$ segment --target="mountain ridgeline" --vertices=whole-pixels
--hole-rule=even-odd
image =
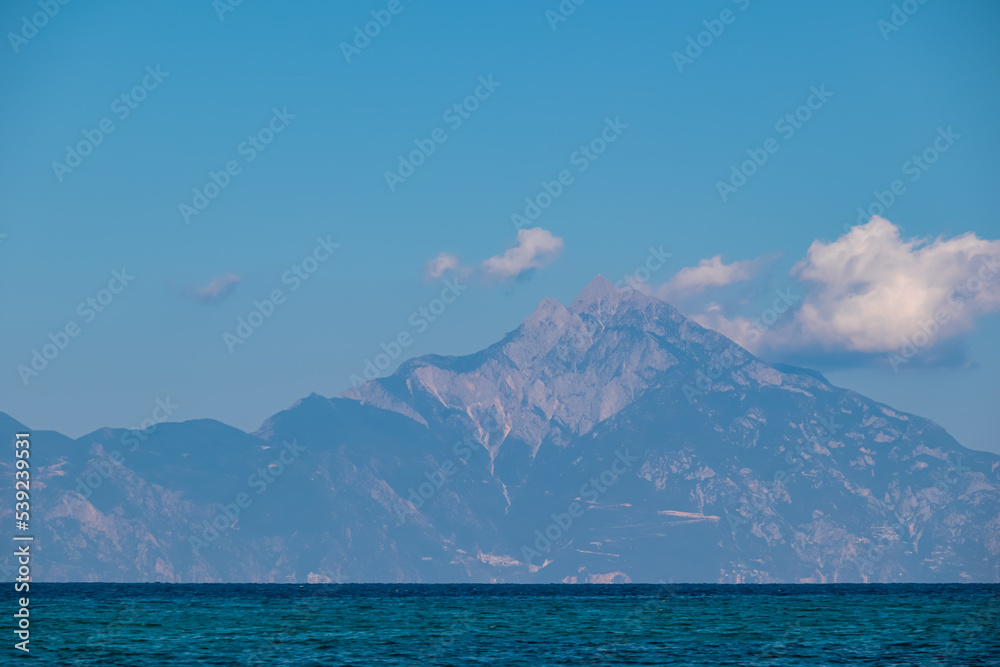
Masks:
[[[936,424],[832,385],[814,371],[764,362],[718,333],[700,327],[663,301],[614,286],[599,276],[568,307],[549,298],[501,341],[475,354],[458,357],[430,355],[405,361],[392,375],[366,383],[333,399],[312,395],[270,418],[252,435],[209,419],[159,425],[152,434],[105,428],[75,440],[50,431],[32,432],[35,578],[46,581],[279,582],[1000,582],[1000,456],[964,448]],[[0,461],[2,494],[13,498],[13,456]],[[0,427],[10,436],[26,427],[0,412]],[[13,524],[11,502],[0,506],[0,522]],[[13,579],[13,563],[0,559],[0,575]]]

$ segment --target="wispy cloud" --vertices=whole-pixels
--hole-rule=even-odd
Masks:
[[[488,274],[502,278],[511,278],[516,277],[529,270],[540,268],[555,258],[562,249],[564,244],[562,239],[539,227],[530,229],[522,229],[518,231],[516,246],[499,255],[484,260],[482,264],[483,270]]]
[[[752,279],[763,265],[775,259],[777,254],[749,260],[735,261],[729,264],[724,264],[719,254],[709,259],[702,259],[697,266],[683,268],[666,283],[655,289],[656,295],[668,301],[681,299],[704,291],[708,288],[725,286]]]
[[[231,273],[227,273],[213,278],[209,283],[202,287],[189,287],[184,292],[189,296],[204,303],[209,303],[219,301],[227,297],[241,280],[240,276]]]
[[[472,270],[468,267],[463,267],[460,262],[457,256],[444,252],[442,252],[434,258],[429,260],[425,268],[424,274],[425,280],[435,280],[450,272],[460,275],[468,275]]]

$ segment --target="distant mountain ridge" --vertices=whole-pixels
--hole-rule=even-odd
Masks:
[[[833,386],[816,371],[763,362],[725,337],[692,322],[667,303],[597,277],[567,306],[548,298],[518,327],[484,350],[461,357],[430,355],[407,360],[393,373],[329,399],[314,394],[272,417],[252,435],[210,420],[163,424],[133,451],[122,451],[122,429],[104,429],[75,440],[43,430],[33,434],[40,579],[136,581],[684,582],[1000,581],[1000,456],[965,449],[934,423]],[[0,460],[0,488],[13,487],[11,462]]]

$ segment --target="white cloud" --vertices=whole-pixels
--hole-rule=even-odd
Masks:
[[[691,316],[693,320],[702,326],[722,334],[751,352],[755,352],[759,346],[759,338],[747,335],[754,328],[751,320],[738,316],[729,320],[722,312],[718,304],[711,304],[703,313]]]
[[[517,245],[513,248],[507,250],[504,254],[488,258],[482,263],[483,269],[488,273],[503,278],[515,277],[527,270],[542,267],[559,253],[563,247],[563,239],[553,236],[550,232],[539,227],[531,229],[522,229],[517,232]]]
[[[852,228],[850,232],[830,243],[815,241],[808,250],[806,257],[795,265],[791,274],[811,286],[790,327],[775,332],[770,344],[819,347],[827,350],[872,353],[891,352],[912,341],[918,331],[931,332],[930,340],[942,340],[969,330],[978,316],[1000,309],[1000,268],[996,263],[1000,242],[981,239],[971,232],[950,239],[938,238],[931,242],[924,239],[903,240],[897,227],[887,220],[876,216],[867,224]]]
[[[771,356],[823,353],[867,355],[906,352],[905,358],[972,329],[977,317],[1000,310],[1000,241],[984,240],[969,232],[953,238],[903,239],[897,226],[876,215],[864,226],[857,226],[833,242],[813,241],[804,257],[790,272],[802,284],[779,289],[758,304],[763,309],[749,317],[729,317],[717,303],[708,303],[691,319],[723,334],[753,352],[763,352]],[[700,266],[682,271],[670,282],[677,293],[723,282],[747,273],[722,265],[718,257],[700,262]]]
[[[762,332],[758,347],[789,351],[822,350],[826,352],[872,354],[892,353],[905,348],[926,349],[973,328],[976,318],[1000,309],[1000,267],[995,260],[1000,253],[1000,241],[983,240],[971,232],[948,239],[902,239],[898,227],[876,215],[865,225],[857,226],[833,242],[814,241],[803,259],[792,268],[791,274],[807,287],[802,303],[788,322]],[[747,319],[719,320],[707,314],[700,317],[723,334],[739,325],[745,333]]]
[[[707,288],[724,286],[751,279],[755,276],[761,264],[770,260],[773,256],[742,261],[736,261],[728,265],[723,263],[719,254],[709,259],[702,259],[696,267],[684,267],[668,281],[655,290],[656,295],[669,301],[702,292]]]
[[[457,257],[448,253],[443,252],[429,261],[425,269],[425,278],[431,280],[439,278],[448,271],[456,271],[461,267]]]
[[[237,284],[241,281],[241,277],[235,274],[227,273],[214,278],[206,285],[202,287],[193,287],[186,290],[187,294],[197,300],[204,302],[212,302],[221,300],[230,294]]]

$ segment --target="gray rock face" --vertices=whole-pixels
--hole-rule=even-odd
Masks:
[[[835,582],[868,581],[1000,581],[1000,456],[965,449],[936,424],[836,387],[813,371],[765,363],[723,336],[691,322],[665,302],[614,286],[599,276],[568,307],[548,298],[516,330],[482,352],[463,357],[428,356],[410,360],[392,374],[331,399],[313,395],[273,417],[254,435],[207,420],[162,425],[136,447],[125,430],[104,429],[74,441],[48,431],[34,433],[37,570],[42,580],[174,581]],[[0,462],[4,492],[13,485],[12,456]],[[4,434],[21,427],[0,414]],[[10,507],[3,506],[0,520],[10,524]]]

